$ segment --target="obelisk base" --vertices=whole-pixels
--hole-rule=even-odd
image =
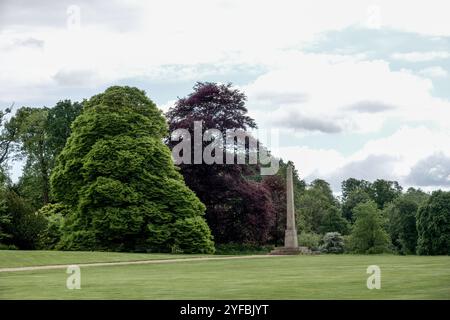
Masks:
[[[293,229],[295,230],[285,230],[285,236],[284,247],[289,248],[298,248],[297,230]]]
[[[312,251],[307,247],[301,247],[301,246],[296,248],[282,247],[275,247],[275,249],[270,252],[269,255],[293,255],[308,254],[312,254]]]

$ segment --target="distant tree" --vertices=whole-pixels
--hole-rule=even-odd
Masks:
[[[214,249],[209,228],[203,218],[205,207],[196,196],[185,184],[182,177],[174,166],[169,149],[164,145],[162,139],[167,135],[167,128],[164,117],[153,102],[138,88],[114,86],[95,96],[85,103],[83,111],[72,124],[72,132],[65,146],[58,157],[51,179],[52,190],[57,201],[69,207],[71,212],[66,218],[62,238],[57,247],[70,250],[89,249],[101,249],[135,251],[172,251],[211,253]]]
[[[417,216],[418,245],[417,250],[418,254],[423,255],[450,255],[450,192],[445,192],[440,190],[432,193],[431,197],[419,208]]]
[[[0,170],[1,170],[0,174],[4,176],[4,166],[6,163],[12,152],[11,148],[13,144],[16,139],[17,132],[15,127],[10,126],[7,118],[10,113],[11,115],[13,104],[11,106],[4,109],[5,110],[0,110]]]
[[[357,253],[367,254],[384,252],[388,249],[389,239],[387,232],[383,228],[383,224],[384,224],[381,212],[373,201],[368,202],[357,205],[354,210],[355,222],[352,229],[351,238],[351,242],[352,250]]]
[[[350,178],[348,179],[343,181],[341,185],[342,191],[342,196],[343,202],[345,202],[351,194],[358,190],[361,190],[366,192],[370,189],[371,183],[365,180],[359,180],[354,178]]]
[[[46,129],[48,140],[48,144],[50,149],[53,154],[53,160],[61,152],[71,132],[71,124],[82,111],[82,103],[77,102],[73,102],[70,100],[61,100],[52,108],[48,109],[46,125]]]
[[[328,183],[323,180],[316,179],[312,182],[304,192],[299,200],[300,206],[300,216],[304,219],[305,229],[300,231],[319,233],[329,231],[328,227],[334,227],[334,223],[340,223],[339,218],[339,214],[338,204],[332,193],[331,189]],[[337,228],[345,228],[342,224]],[[302,229],[300,225],[298,229]],[[338,230],[330,230],[334,232]]]
[[[350,226],[348,221],[343,217],[341,212],[336,206],[331,206],[325,213],[322,218],[319,229],[320,233],[324,234],[331,232],[337,232],[344,235],[348,234],[350,230]]]
[[[24,107],[20,108],[7,124],[8,132],[14,132],[16,146],[15,150],[18,151],[19,158],[26,159],[26,163],[21,177],[18,184],[20,193],[30,201],[36,209],[50,202],[50,185],[49,179],[56,157],[60,152],[64,146],[67,139],[70,134],[70,125],[76,117],[81,112],[82,106],[78,101],[73,103],[69,100],[59,101],[53,108],[34,108]]]
[[[419,206],[430,196],[420,190],[416,190],[411,188],[405,193],[386,206],[384,210],[384,214],[388,219],[387,229],[389,232],[392,243],[398,252],[402,254],[416,254],[417,238],[416,216]]]
[[[26,160],[25,171],[34,172],[37,176],[37,181],[41,195],[41,204],[45,204],[49,202],[50,198],[49,187],[49,177],[53,159],[50,147],[48,143],[46,128],[48,111],[48,108],[39,108],[21,107],[7,125],[16,131],[16,142],[18,145],[19,156]]]
[[[372,200],[376,203],[379,209],[384,209],[385,205],[391,202],[395,199],[400,196],[402,192],[402,188],[397,181],[389,181],[381,179],[378,179],[372,183],[370,187],[370,191],[369,196],[370,194]]]
[[[342,215],[350,222],[354,222],[353,212],[354,208],[360,204],[371,200],[368,191],[366,183],[363,188],[356,187],[354,186],[350,187],[346,186],[345,188],[347,188],[345,194],[342,199],[343,200],[341,208],[342,210]]]

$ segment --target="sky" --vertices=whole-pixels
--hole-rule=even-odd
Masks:
[[[441,0],[415,1],[353,0],[331,1],[202,0],[98,1],[0,0],[0,106],[53,106],[60,99],[80,100],[101,92],[111,85],[130,85],[140,87],[165,112],[178,98],[188,95],[196,81],[229,82],[247,94],[247,108],[262,130],[278,130],[278,143],[269,146],[277,156],[294,161],[301,177],[310,182],[317,178],[328,180],[334,192],[339,193],[341,181],[350,177],[369,180],[381,178],[398,181],[404,188],[417,187],[427,191],[450,188],[450,18],[450,1]],[[14,177],[20,176],[20,168],[18,163],[11,168]]]

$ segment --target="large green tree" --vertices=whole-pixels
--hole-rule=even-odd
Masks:
[[[409,188],[407,192],[394,200],[384,209],[384,216],[388,218],[387,229],[389,232],[392,243],[395,249],[402,254],[416,254],[417,239],[418,237],[416,225],[416,216],[419,206],[430,196],[420,190]]]
[[[417,215],[418,246],[417,250],[418,254],[425,255],[450,255],[450,192],[445,192],[440,190],[432,193],[429,199],[419,209]]]
[[[344,234],[348,232],[348,222],[343,218],[337,201],[333,194],[329,185],[326,181],[319,179],[315,179],[308,187],[299,198],[299,204],[300,208],[299,213],[298,226],[300,231],[319,233],[333,232],[336,231]]]
[[[351,235],[351,241],[352,250],[357,253],[367,254],[368,253],[380,253],[388,249],[389,239],[387,232],[383,228],[384,223],[382,215],[375,202],[371,201],[357,205],[354,210],[355,220]]]
[[[35,190],[39,190],[40,196],[40,205],[48,203],[50,199],[50,191],[49,182],[50,172],[53,160],[51,149],[48,142],[48,135],[46,131],[48,108],[38,108],[22,107],[16,113],[9,123],[10,127],[17,131],[16,136],[17,149],[19,157],[26,160],[24,171],[27,177],[33,176],[33,183],[27,184]]]
[[[167,126],[164,118],[153,102],[138,88],[114,86],[95,96],[85,103],[83,111],[72,124],[72,132],[64,148],[59,156],[51,178],[52,191],[57,201],[70,207],[72,212],[66,216],[62,239],[58,247],[68,249],[151,250],[155,251],[212,252],[214,249],[210,231],[203,217],[205,207],[196,196],[185,184],[173,163],[170,151],[163,143],[163,139],[167,134]]]

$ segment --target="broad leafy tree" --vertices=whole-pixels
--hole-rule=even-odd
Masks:
[[[389,181],[381,179],[378,179],[372,183],[370,187],[370,192],[369,194],[374,202],[376,203],[379,209],[384,209],[385,205],[391,202],[401,195],[402,191],[402,187],[398,183],[397,181]]]
[[[271,239],[271,231],[276,221],[274,206],[271,201],[270,191],[264,183],[259,182],[256,165],[210,163],[195,164],[193,155],[189,153],[190,163],[180,163],[181,172],[187,184],[198,196],[206,206],[206,218],[217,243],[235,242],[264,243]],[[186,130],[194,137],[194,121],[202,121],[203,127],[202,135],[208,129],[219,129],[221,137],[215,137],[212,141],[226,141],[226,130],[239,130],[246,131],[256,127],[255,121],[247,115],[247,110],[245,106],[246,98],[244,94],[238,90],[232,88],[231,84],[198,83],[193,87],[193,92],[186,97],[179,99],[166,115],[169,122],[170,133],[180,128]],[[243,148],[235,151],[248,154],[249,146],[248,139]],[[219,149],[225,162],[226,154],[233,150]],[[174,147],[178,142],[168,141],[169,146]],[[212,142],[202,142],[203,148]],[[191,142],[194,151],[194,138]]]
[[[450,192],[445,192],[440,190],[432,193],[430,197],[419,209],[417,215],[418,246],[417,251],[419,255],[450,255]]]
[[[40,191],[40,205],[48,203],[50,199],[50,191],[49,182],[50,172],[53,162],[53,156],[49,145],[48,136],[46,129],[48,112],[48,108],[39,108],[21,107],[10,121],[9,126],[17,131],[16,138],[18,154],[21,158],[26,159],[26,164],[24,170],[26,175],[35,177],[32,187]]]
[[[65,226],[59,247],[66,249],[89,249],[173,251],[178,252],[212,252],[214,249],[210,231],[203,217],[205,207],[196,196],[185,184],[173,163],[170,151],[163,143],[163,139],[167,134],[167,126],[164,118],[153,102],[138,88],[114,86],[93,97],[85,103],[83,111],[72,124],[72,133],[57,160],[57,164],[51,178],[52,190],[57,201],[71,208],[71,212],[66,218]]]
[[[357,205],[354,210],[355,222],[352,229],[351,238],[351,242],[352,250],[357,253],[367,254],[376,253],[382,253],[388,249],[389,239],[387,232],[383,229],[384,221],[381,212],[373,200],[368,202]]]
[[[364,190],[360,189],[356,189],[347,194],[347,195],[344,199],[344,200],[341,207],[343,216],[350,222],[354,222],[354,213],[353,211],[355,207],[372,199],[370,198],[369,194]]]
[[[300,231],[308,232],[321,233],[337,231],[340,232],[347,233],[347,222],[342,218],[338,203],[336,199],[333,195],[332,191],[329,185],[326,181],[319,179],[315,179],[303,193],[299,199],[300,213],[300,217],[298,226]],[[302,225],[299,223],[305,223]]]
[[[395,249],[402,254],[415,254],[416,250],[418,234],[417,235],[416,218],[417,210],[422,203],[426,201],[429,195],[419,190],[410,188],[406,193],[397,198],[384,209],[384,216],[388,218],[387,229],[389,232],[392,243]]]

